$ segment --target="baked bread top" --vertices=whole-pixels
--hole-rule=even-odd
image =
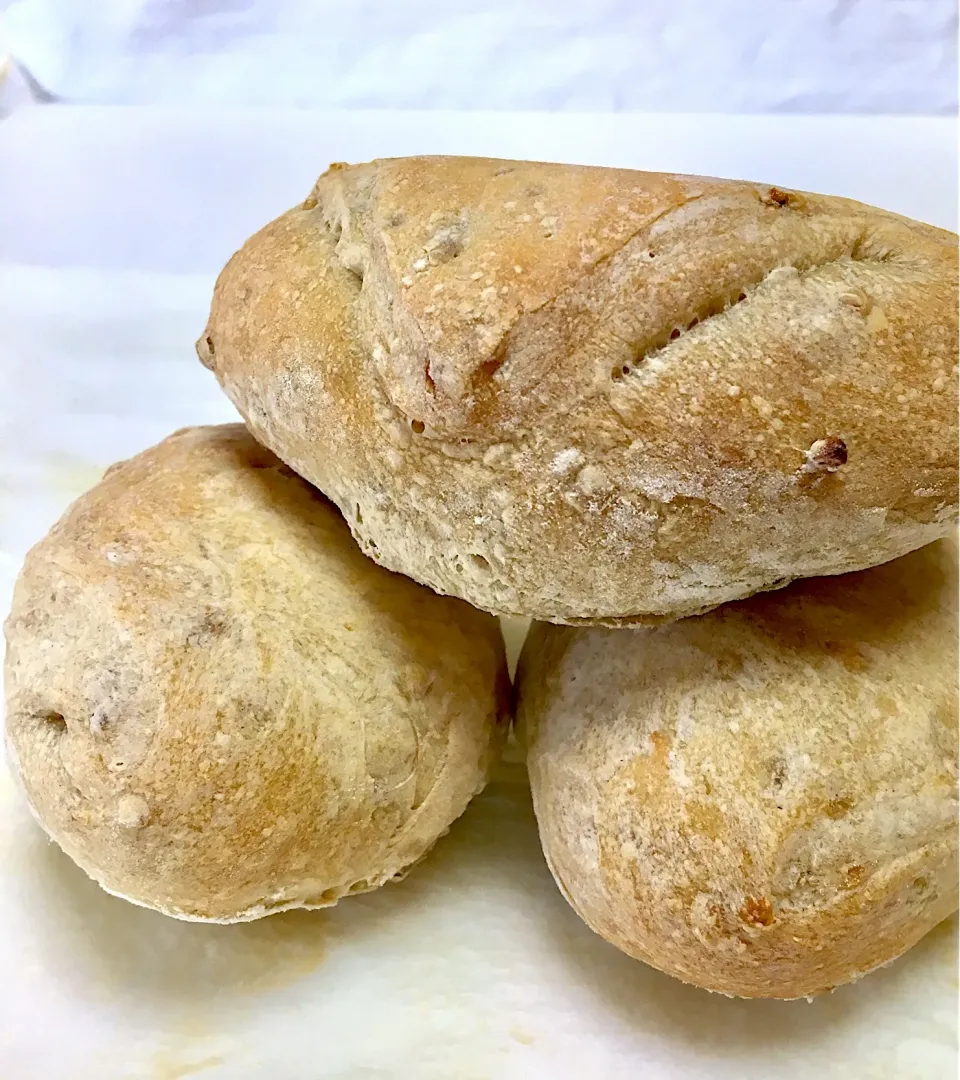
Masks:
[[[187,429],[108,471],[101,483],[79,498],[26,559],[6,625],[6,743],[38,821],[75,861],[107,890],[178,917],[228,922],[288,908],[325,906],[402,874],[430,848],[487,780],[507,730],[509,682],[497,620],[377,566],[359,552],[335,507],[237,425]]]
[[[259,438],[337,501],[368,554],[393,568],[490,610],[564,622],[643,623],[690,614],[798,577],[847,571],[889,559],[945,534],[957,505],[957,249],[953,234],[848,200],[735,181],[541,163],[433,157],[330,167],[305,202],[250,239],[221,274],[200,352]]]
[[[723,606],[702,617],[629,633],[535,624],[524,644],[515,685],[520,740],[525,743],[534,802],[546,858],[569,902],[596,931],[625,951],[691,983],[742,996],[796,997],[828,990],[896,957],[957,907],[957,546],[955,537],[862,573],[797,582],[783,591]]]

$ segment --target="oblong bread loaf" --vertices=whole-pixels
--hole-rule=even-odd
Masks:
[[[383,564],[490,611],[566,623],[642,624],[687,615],[803,577],[851,571],[891,559],[944,535],[957,508],[957,248],[954,234],[848,200],[736,181],[540,163],[426,156],[330,168],[307,200],[250,239],[221,273],[199,352],[259,439],[337,502],[364,551]]]

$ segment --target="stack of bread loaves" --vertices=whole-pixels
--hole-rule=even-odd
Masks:
[[[253,236],[221,273],[199,351],[248,426],[182,432],[108,473],[27,557],[7,626],[7,743],[43,827],[105,888],[180,917],[235,921],[291,906],[322,906],[400,875],[427,851],[485,782],[505,733],[507,673],[493,613],[533,617],[513,693],[545,855],[565,898],[593,929],[625,951],[689,982],[734,995],[793,997],[825,991],[895,957],[956,908],[957,250],[953,234],[847,200],[711,178],[483,159],[413,158],[329,168],[306,201]]]

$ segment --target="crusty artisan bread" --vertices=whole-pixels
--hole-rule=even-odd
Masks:
[[[789,998],[826,991],[896,957],[957,908],[957,547],[950,539],[861,574],[799,582],[785,590],[722,607],[702,617],[632,632],[534,625],[522,653],[516,689],[521,738],[527,745],[529,772],[544,853],[566,899],[594,930],[626,952],[688,982],[736,996]]]
[[[378,567],[359,552],[335,507],[251,438],[241,425],[185,430],[107,473],[27,556],[6,627],[6,731],[9,753],[40,823],[79,865],[109,891],[181,918],[236,921],[288,908],[330,905],[347,893],[367,891],[403,872],[429,849],[483,785],[505,734],[508,681],[497,620]]]
[[[380,563],[485,609],[557,622],[627,624],[687,615],[802,577],[855,570],[890,559],[944,535],[957,507],[957,252],[955,235],[848,200],[726,180],[540,163],[427,157],[330,167],[307,200],[251,238],[221,273],[199,352],[260,440],[337,502],[363,549]]]

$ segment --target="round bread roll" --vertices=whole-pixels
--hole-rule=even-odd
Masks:
[[[27,556],[6,627],[6,734],[9,754],[40,824],[85,871],[111,893],[179,918],[233,923],[289,908],[329,906],[348,893],[366,892],[403,873],[426,853],[483,786],[505,736],[508,683],[497,620],[378,567],[359,552],[340,516],[327,500],[252,439],[240,425],[182,430],[139,456],[113,467]]]
[[[794,585],[783,593],[731,604],[700,618],[633,633],[534,626],[521,657],[516,694],[541,840],[550,869],[567,900],[590,927],[621,950],[681,979],[731,996],[791,998],[814,995],[856,978],[896,957],[957,908],[957,555],[955,542],[945,541],[868,572]]]
[[[848,200],[734,181],[552,164],[429,156],[330,168],[308,199],[249,240],[220,276],[199,351],[258,439],[337,502],[363,550],[380,563],[487,610],[563,623],[628,624],[667,621],[805,577],[851,571],[889,560],[945,535],[957,509],[957,238],[950,233]]]

